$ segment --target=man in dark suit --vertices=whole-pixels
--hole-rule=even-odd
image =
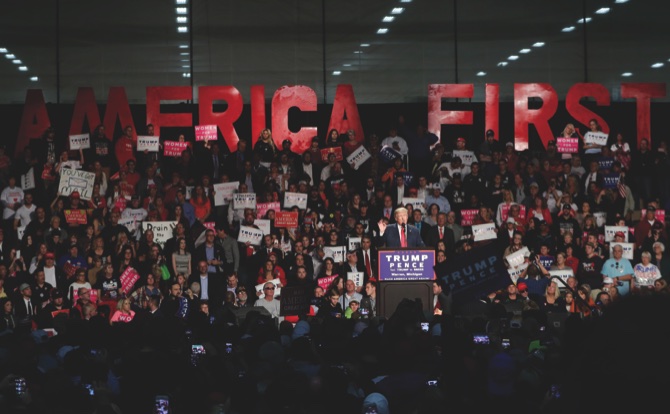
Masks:
[[[392,248],[397,247],[421,247],[425,246],[419,231],[415,226],[407,224],[408,218],[408,210],[403,207],[399,207],[394,211],[395,224],[389,225],[382,220],[378,221],[379,231],[379,235],[377,238],[377,247],[388,247]]]
[[[589,167],[589,171],[585,173],[582,177],[581,190],[584,194],[588,196],[589,192],[588,188],[591,183],[596,183],[597,187],[602,189],[602,175],[599,171],[599,166],[597,161],[591,161]]]
[[[254,276],[259,268],[263,266],[272,254],[277,255],[277,262],[280,266],[284,267],[284,256],[282,250],[278,248],[273,244],[273,240],[271,235],[265,235],[263,239],[263,244],[258,250],[255,256],[255,266],[257,266],[254,270]]]
[[[223,275],[208,273],[208,262],[202,259],[198,264],[198,271],[190,275],[188,282],[190,286],[194,282],[198,282],[201,290],[200,292],[199,299],[205,301],[205,300],[212,304],[212,307],[217,307],[221,305],[223,296],[222,292],[224,284],[222,282]]]
[[[19,295],[14,303],[14,311],[17,323],[17,329],[21,328],[22,331],[30,330],[32,323],[36,316],[37,310],[32,300],[32,291],[30,285],[26,283],[24,283],[19,286]]]
[[[432,227],[427,231],[426,240],[428,246],[435,247],[439,241],[443,241],[445,244],[447,249],[446,253],[448,254],[453,251],[455,243],[453,230],[452,230],[446,226],[447,222],[447,214],[444,212],[440,212],[437,217],[437,225]]]
[[[358,258],[357,263],[361,264],[364,270],[365,274],[365,280],[366,282],[372,277],[377,274],[377,268],[378,258],[377,251],[372,244],[372,238],[366,235],[362,237],[361,241],[361,245],[356,254]]]

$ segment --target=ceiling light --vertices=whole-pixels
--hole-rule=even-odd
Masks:
[[[371,45],[368,43],[363,43],[359,45],[362,47],[368,47]]]
[[[546,44],[543,42],[537,42],[533,44],[533,47],[542,47]]]
[[[37,81],[40,79],[36,76],[34,76],[29,79],[32,81]]]
[[[527,48],[526,48],[519,50],[519,53],[526,54],[531,52],[531,49]]]
[[[352,53],[358,54],[362,54],[363,52],[359,50],[357,50]]]
[[[184,49],[189,48],[189,45],[187,45],[183,44],[179,46],[180,49]]]
[[[5,48],[0,48],[0,53],[8,53],[8,50]]]
[[[345,67],[350,67],[353,65],[349,63],[347,63],[342,65]]]
[[[333,72],[332,74],[336,76],[340,75],[341,73],[341,71],[333,71]]]
[[[381,20],[386,23],[393,22],[395,18],[394,16],[386,16]]]
[[[22,61],[19,59],[15,59],[11,61],[15,64],[22,64]]]
[[[190,59],[182,59],[179,61],[184,62],[190,62]]]
[[[607,14],[610,10],[611,9],[607,7],[603,7],[599,9],[594,13],[599,14]]]
[[[187,23],[188,19],[186,16],[178,16],[177,19],[177,23]]]
[[[27,71],[28,69],[28,67],[26,66],[19,66],[18,70],[21,71]]]
[[[485,76],[486,74],[486,72],[481,71],[477,73],[477,76]]]
[[[401,3],[410,3],[413,1],[411,0],[401,0]]]
[[[569,32],[570,32],[576,29],[575,28],[574,26],[569,26],[564,28],[563,27],[562,32],[566,33]]]
[[[402,7],[396,7],[392,9],[391,14],[399,14],[403,13],[405,9]]]
[[[190,78],[191,76],[191,74],[186,72],[182,73],[182,76],[185,78]]]
[[[178,28],[177,28],[179,33],[187,33],[188,31],[188,27],[186,26],[178,26]]]
[[[188,2],[188,0],[176,0],[176,4],[181,5],[187,4]]]
[[[186,68],[187,69],[191,67],[188,65],[182,65],[182,68]]]
[[[386,34],[388,32],[388,28],[380,28],[377,30],[377,34]]]
[[[5,57],[9,59],[15,59],[15,55],[13,54],[6,54]]]
[[[617,4],[621,4],[626,3],[630,0],[616,0],[615,3]]]
[[[623,72],[621,76],[625,77],[629,77],[633,75],[631,72]]]
[[[658,62],[659,63],[655,63],[651,65],[651,68],[660,68],[664,66],[664,63]]]
[[[180,55],[183,56],[187,56],[191,54],[188,52],[181,52]]]
[[[590,17],[586,17],[586,19],[582,18],[581,18],[576,22],[580,24],[581,24],[585,22],[587,23],[591,21],[593,19]]]
[[[176,13],[182,15],[188,14],[188,10],[187,7],[177,7],[176,9]]]
[[[508,57],[508,60],[512,60],[513,61],[518,59],[519,58],[518,55],[512,55]]]
[[[504,67],[508,65],[508,62],[504,61],[500,62],[496,65],[499,67]]]

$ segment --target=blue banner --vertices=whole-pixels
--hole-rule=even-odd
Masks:
[[[608,174],[603,176],[603,187],[607,189],[612,189],[616,188],[620,178],[620,174],[616,173],[612,174]]]

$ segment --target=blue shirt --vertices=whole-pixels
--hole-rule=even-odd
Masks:
[[[618,261],[613,258],[609,258],[604,264],[601,272],[603,276],[612,278],[619,277],[626,275],[634,275],[634,270],[629,260],[623,258]],[[630,290],[630,281],[621,281],[622,286],[616,286],[620,295],[624,296],[628,294]]]
[[[214,256],[214,246],[209,247],[205,245],[205,249],[206,257],[208,262],[211,260],[216,259]],[[208,273],[216,273],[217,271],[216,267],[212,265],[208,265]]]
[[[200,275],[200,299],[203,300],[209,300],[208,293],[208,277]]]
[[[188,202],[184,202],[181,206],[185,217],[186,217],[191,227],[194,224],[196,219],[195,214],[195,210],[193,206],[193,205]]]
[[[451,210],[450,204],[446,197],[442,196],[437,197],[437,198],[431,195],[427,195],[425,199],[425,204],[427,209],[429,209],[430,205],[435,204],[439,206],[440,212],[449,213]]]

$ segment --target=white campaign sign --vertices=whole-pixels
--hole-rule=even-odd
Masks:
[[[519,267],[520,268],[512,269],[508,269],[508,273],[512,281],[516,284],[519,277],[523,272],[524,270],[528,268],[528,263],[524,263],[524,264]]]
[[[136,219],[133,217],[128,217],[126,218],[121,218],[118,220],[118,224],[123,226],[126,227],[131,234],[136,234],[136,231],[138,227],[138,223]]]
[[[601,132],[596,132],[588,131],[584,136],[584,142],[587,144],[593,144],[603,146],[607,145],[608,134]]]
[[[347,163],[352,166],[353,170],[358,170],[362,164],[366,162],[367,160],[371,158],[371,155],[364,146],[361,146],[349,155],[346,159]]]
[[[629,231],[627,226],[605,226],[605,242],[610,242],[614,240],[615,235],[618,231],[623,233],[625,238],[625,242],[628,242],[628,237]]]
[[[364,272],[348,272],[347,275],[347,279],[349,280],[353,280],[356,287],[363,287],[364,276]]]
[[[263,235],[267,235],[271,233],[271,224],[269,219],[255,219],[254,221],[254,225],[258,226],[258,227],[261,231],[262,229]]]
[[[89,149],[90,147],[90,134],[80,134],[76,135],[69,135],[70,150]]]
[[[137,141],[137,152],[144,152],[145,150],[149,152],[159,152],[159,136],[138,136]]]
[[[335,263],[340,263],[344,262],[346,255],[346,246],[324,246],[323,248],[325,253],[324,258],[331,257]]]
[[[241,226],[238,237],[238,243],[244,243],[249,242],[253,245],[260,246],[261,242],[263,238],[263,234],[262,230],[251,227],[245,226]]]
[[[61,169],[60,174],[60,179],[58,191],[64,196],[68,196],[75,191],[79,192],[81,199],[90,200],[92,196],[95,177],[95,173],[71,169]]]
[[[35,168],[31,167],[26,174],[22,175],[21,178],[21,188],[24,190],[30,190],[35,188],[35,182],[34,169]]]
[[[475,241],[481,241],[485,240],[494,239],[497,237],[495,223],[484,223],[486,224],[474,225],[472,227],[472,231]]]
[[[214,202],[215,206],[219,206],[228,205],[232,201],[234,192],[239,188],[239,181],[231,182],[224,183],[214,184]]]
[[[361,243],[361,237],[349,237],[348,240],[348,247],[350,251],[356,250],[360,247]]]
[[[561,278],[561,280],[567,284],[567,281],[569,277],[573,277],[574,275],[573,269],[569,268],[568,269],[560,270],[549,270],[549,272],[550,276],[554,277],[555,276]],[[564,288],[566,287],[559,283],[558,282],[559,287]]]
[[[424,215],[426,211],[425,206],[425,198],[417,198],[403,197],[402,200],[402,204],[404,205],[411,204],[415,210],[420,210]]]
[[[177,224],[177,221],[158,221],[154,222],[143,222],[141,228],[143,234],[147,229],[151,229],[154,234],[154,241],[162,247],[164,246],[165,242],[169,239],[173,237],[173,231]]]
[[[470,166],[473,162],[477,162],[477,159],[474,153],[474,152],[466,150],[455,150],[453,151],[452,152],[452,158],[454,157],[458,157],[462,160],[462,164],[466,166]]]
[[[296,206],[300,209],[307,209],[307,194],[300,193],[286,192],[284,198],[284,204],[283,209],[289,209]]]
[[[601,227],[605,225],[607,218],[607,213],[605,212],[596,212],[592,214],[596,220],[596,223],[597,227]]]
[[[634,256],[633,257],[634,251],[634,244],[632,243],[618,243],[612,242],[614,243],[610,243],[610,257],[613,257],[613,250],[614,246],[619,245],[622,247],[623,251],[622,257],[631,260],[633,260]]]
[[[525,247],[517,251],[506,256],[505,258],[512,269],[517,268],[524,263],[525,257],[530,256],[529,248]]]
[[[242,209],[246,208],[255,209],[256,207],[256,193],[233,193],[233,205],[234,209]]]

